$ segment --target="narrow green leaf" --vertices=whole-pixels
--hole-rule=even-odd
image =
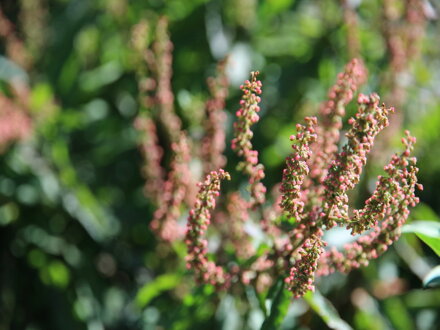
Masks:
[[[439,222],[440,218],[434,210],[427,204],[420,202],[415,208],[411,210],[411,215],[412,219],[424,219],[424,221],[435,221]]]
[[[426,288],[432,288],[439,287],[440,285],[440,265],[435,267],[424,277],[423,282],[423,287]]]
[[[328,327],[332,329],[343,330],[347,330],[352,329],[348,323],[341,319],[335,307],[317,291],[314,293],[310,291],[304,295],[304,299],[310,306],[321,318],[325,322]]]
[[[163,292],[172,289],[177,286],[180,282],[181,276],[177,274],[165,274],[160,276],[159,276],[152,281],[144,285],[138,292],[136,296],[136,302],[138,306],[142,308],[146,306],[149,302]]]
[[[394,329],[403,330],[410,330],[415,329],[415,326],[408,310],[401,298],[401,297],[396,296],[383,300],[383,307]]]
[[[402,227],[402,233],[414,233],[425,243],[440,257],[440,223],[432,221],[414,221],[413,223],[407,224]]]
[[[269,314],[264,321],[261,327],[261,330],[272,329],[277,329],[281,324],[287,312],[292,296],[284,287],[284,281],[280,278],[271,289],[268,294],[266,301],[269,305],[267,309],[269,310]]]

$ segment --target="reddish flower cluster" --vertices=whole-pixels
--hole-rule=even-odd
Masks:
[[[143,167],[143,174],[146,180],[145,189],[146,196],[152,199],[157,208],[150,224],[151,229],[163,240],[170,242],[180,239],[184,236],[184,227],[178,224],[183,208],[193,203],[195,195],[193,187],[193,180],[189,165],[191,158],[190,144],[186,132],[182,131],[180,118],[176,114],[174,108],[174,95],[171,88],[172,66],[172,52],[173,46],[168,35],[168,23],[166,18],[162,17],[158,21],[155,27],[155,38],[151,49],[145,49],[149,26],[145,20],[141,22],[132,29],[132,45],[146,63],[140,63],[137,69],[139,76],[139,89],[141,93],[140,101],[144,111],[149,108],[152,112],[148,115],[141,113],[135,120],[135,127],[141,134],[142,138],[140,147],[145,163]],[[155,121],[161,123],[160,127],[166,135],[171,151],[171,161],[166,171],[162,166],[163,149],[157,135],[157,129]],[[145,71],[149,71],[149,77],[145,79]]]
[[[346,68],[346,72],[339,76],[337,84],[330,91],[330,100],[322,107],[320,122],[314,117],[307,117],[305,126],[298,124],[296,134],[291,136],[293,153],[287,159],[280,190],[281,194],[280,206],[293,228],[286,232],[287,240],[281,236],[283,228],[274,227],[268,219],[279,212],[273,208],[265,208],[262,216],[266,234],[273,239],[273,250],[262,255],[246,269],[234,270],[245,284],[254,281],[256,286],[261,278],[265,282],[274,276],[285,275],[285,283],[295,297],[300,297],[307,291],[313,289],[315,275],[325,275],[337,270],[344,272],[368,263],[369,259],[375,258],[399,237],[399,229],[409,214],[408,208],[419,202],[413,192],[417,186],[415,158],[409,157],[415,141],[409,134],[403,139],[406,149],[401,155],[395,155],[390,164],[385,167],[386,176],[379,177],[376,190],[366,202],[363,209],[353,211],[350,218],[348,191],[356,187],[376,135],[388,125],[388,115],[394,110],[379,105],[379,97],[375,94],[358,96],[358,111],[354,118],[349,119],[350,130],[346,133],[347,143],[339,153],[337,147],[345,106],[352,98],[354,92],[364,77],[365,71],[359,61],[353,60]],[[190,213],[186,243],[188,244],[190,265],[195,268],[197,279],[221,287],[233,280],[234,276],[225,274],[222,268],[209,261],[206,256],[206,240],[200,238],[206,229],[214,202],[212,190],[218,195],[218,173],[210,174],[201,188],[195,208]],[[236,134],[232,146],[245,159],[240,166],[253,179],[252,171],[258,171],[258,158],[252,149],[250,124],[256,120],[261,85],[253,73],[251,81],[246,81],[242,89],[244,93],[240,109],[237,113]],[[326,243],[322,239],[324,231],[338,224],[351,230],[353,234],[361,234],[373,228],[372,232],[363,236],[340,252],[332,248],[325,252]],[[230,226],[235,247],[239,249],[243,247],[240,243],[249,242],[241,226],[248,217],[245,207],[240,207],[242,200],[238,194],[233,208],[229,203]],[[255,266],[259,259],[272,266],[259,268]],[[313,156],[319,145],[326,148]],[[309,168],[316,171],[313,175]],[[236,251],[243,257],[242,251]]]
[[[347,142],[339,152],[340,137],[345,108],[366,78],[366,70],[361,60],[355,59],[348,63],[329,92],[328,99],[320,109],[319,117],[305,117],[305,125],[297,125],[295,134],[291,136],[293,154],[286,158],[286,164],[276,204],[265,205],[266,188],[261,181],[264,177],[264,166],[259,163],[258,152],[253,149],[251,126],[259,120],[259,107],[262,84],[257,78],[259,72],[251,72],[251,78],[240,87],[243,92],[236,118],[232,148],[242,159],[237,168],[249,178],[251,199],[246,199],[237,192],[231,193],[223,203],[227,210],[216,212],[214,226],[220,233],[224,244],[217,250],[208,253],[207,229],[211,222],[211,212],[215,207],[221,180],[230,179],[229,174],[220,168],[227,162],[222,154],[224,149],[225,100],[227,93],[227,81],[220,65],[218,78],[208,80],[212,98],[206,102],[205,135],[199,140],[203,172],[209,172],[203,182],[199,183],[199,191],[193,208],[189,213],[185,240],[188,250],[187,267],[194,271],[198,283],[210,283],[219,289],[226,289],[238,283],[251,284],[263,290],[278,277],[283,277],[287,287],[297,299],[313,288],[315,276],[325,275],[338,270],[344,272],[368,263],[370,259],[375,258],[399,237],[399,229],[408,216],[408,208],[419,202],[413,192],[417,186],[415,159],[409,156],[415,141],[408,133],[403,141],[406,148],[402,155],[395,155],[385,169],[386,175],[379,177],[376,189],[362,209],[350,211],[348,193],[357,185],[376,137],[388,124],[388,117],[393,110],[379,105],[379,97],[375,94],[358,96],[358,112],[348,122],[350,128],[346,134]],[[188,136],[182,133],[180,119],[175,115],[171,90],[171,45],[166,29],[166,21],[161,20],[156,28],[157,37],[152,51],[147,51],[145,57],[153,77],[143,90],[154,95],[143,106],[152,108],[152,117],[157,116],[172,145],[172,153],[166,182],[160,166],[162,153],[158,145],[154,123],[150,120],[138,119],[137,128],[145,132],[144,155],[148,168],[145,174],[148,182],[146,190],[156,197],[157,210],[150,225],[162,240],[172,241],[182,236],[183,232],[177,224],[184,205],[188,207],[192,176],[189,170],[190,154]],[[345,227],[354,234],[363,234],[354,243],[347,245],[343,251],[332,249],[325,250],[324,231],[336,225]],[[251,216],[259,217],[263,232],[251,235],[254,224],[244,225],[251,221]],[[266,244],[256,252],[253,239],[261,234]],[[210,258],[216,255],[226,262],[227,268],[217,264]],[[145,27],[138,27],[145,34]],[[230,259],[231,250],[236,254]]]
[[[340,153],[337,155],[335,160],[331,163],[329,172],[324,182],[325,189],[323,211],[324,223],[327,228],[332,228],[337,223],[345,223],[348,219],[348,200],[347,191],[352,189],[358,184],[363,167],[366,163],[368,154],[371,150],[376,135],[388,125],[388,113],[394,109],[387,109],[383,106],[379,107],[379,97],[374,93],[370,97],[360,94],[358,99],[359,109],[355,119],[350,117],[349,123],[352,127],[346,135],[348,142]]]
[[[345,115],[345,107],[352,99],[354,94],[362,83],[366,80],[366,70],[362,62],[358,59],[354,59],[346,65],[344,72],[339,74],[336,84],[329,90],[328,95],[329,99],[321,106],[319,114],[320,124],[316,129],[317,133],[317,141],[311,146],[312,150],[310,165],[310,177],[305,183],[306,188],[314,184],[319,191],[312,192],[321,196],[323,188],[322,184],[328,172],[328,164],[333,160],[338,148],[338,144],[342,127],[342,120]]]
[[[315,237],[306,240],[302,246],[297,252],[298,259],[291,268],[289,276],[285,278],[285,282],[289,290],[293,292],[294,298],[298,298],[304,295],[309,290],[314,291],[314,282],[315,272],[318,266],[318,259],[324,251],[323,247],[324,243],[319,237]]]
[[[258,151],[252,149],[253,147],[251,141],[253,133],[249,127],[259,121],[258,112],[261,110],[258,104],[261,100],[260,98],[262,83],[257,78],[259,72],[252,72],[250,81],[248,80],[240,87],[243,92],[243,96],[240,102],[241,108],[236,112],[237,120],[234,124],[235,133],[235,137],[232,141],[232,149],[240,156],[245,159],[238,164],[237,168],[249,176],[250,188],[252,198],[251,203],[252,206],[264,203],[265,199],[266,188],[261,181],[264,177],[264,166],[259,164],[258,155]]]
[[[207,253],[208,242],[204,236],[209,226],[211,217],[210,210],[214,209],[216,204],[215,198],[219,195],[221,180],[230,179],[229,174],[222,170],[217,172],[213,171],[206,177],[205,181],[199,184],[200,189],[194,208],[190,211],[188,221],[185,242],[188,248],[187,267],[194,270],[196,277],[199,282],[206,282],[221,288],[228,287],[230,278],[228,274],[224,272],[223,268],[208,260]]]
[[[172,150],[175,154],[171,164],[167,181],[163,184],[158,201],[158,208],[154,214],[153,220],[150,225],[153,230],[158,233],[161,238],[166,241],[171,242],[183,237],[184,233],[183,227],[179,226],[177,221],[181,214],[181,206],[187,194],[190,193],[191,175],[189,165],[191,155],[189,145],[185,134],[182,131],[179,141],[172,144]]]
[[[301,220],[304,204],[301,200],[301,187],[305,178],[309,173],[309,169],[307,163],[311,156],[310,144],[314,142],[317,138],[314,127],[317,123],[317,119],[314,117],[307,117],[306,120],[307,126],[303,126],[299,124],[296,124],[297,134],[290,137],[290,140],[295,142],[292,146],[294,153],[290,156],[286,158],[286,167],[283,171],[283,177],[280,190],[282,194],[282,199],[280,205],[289,216],[294,218],[298,221]]]
[[[388,175],[379,177],[376,190],[373,195],[366,203],[366,207],[362,211],[357,211],[348,226],[355,232],[364,231],[374,225],[373,232],[360,237],[358,241],[347,245],[342,252],[332,249],[325,253],[320,261],[319,275],[325,275],[335,271],[347,272],[354,268],[368,265],[368,260],[376,258],[388,248],[400,235],[400,228],[405,222],[409,214],[409,206],[414,207],[419,201],[414,192],[416,187],[420,190],[424,188],[417,182],[416,175],[418,171],[415,157],[409,157],[416,139],[406,131],[406,138],[401,139],[406,148],[401,155],[395,154],[389,164],[383,168]],[[383,219],[379,226],[378,221]]]

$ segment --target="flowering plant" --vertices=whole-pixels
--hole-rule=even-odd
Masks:
[[[345,108],[366,78],[366,70],[361,60],[352,59],[328,94],[329,99],[321,106],[318,117],[305,117],[305,125],[297,124],[295,133],[291,135],[293,153],[287,157],[282,179],[274,204],[267,203],[266,188],[262,181],[265,176],[264,166],[259,162],[258,151],[253,149],[251,125],[258,123],[262,90],[262,83],[258,79],[258,72],[251,72],[251,78],[240,87],[243,93],[236,116],[231,147],[241,159],[236,169],[248,177],[249,198],[237,192],[231,193],[221,204],[226,206],[222,213],[216,207],[221,181],[231,179],[230,174],[218,167],[226,163],[222,154],[224,147],[222,128],[216,120],[223,122],[225,88],[221,65],[219,78],[210,81],[213,98],[206,103],[207,128],[201,153],[206,177],[198,184],[199,190],[194,203],[189,193],[185,202],[185,192],[191,191],[191,172],[187,166],[189,160],[188,135],[184,132],[177,141],[174,137],[176,130],[168,130],[175,156],[170,166],[169,180],[165,182],[163,194],[153,184],[160,181],[147,180],[147,190],[155,191],[159,206],[151,225],[163,240],[171,241],[183,237],[183,230],[177,223],[182,205],[191,206],[184,239],[188,250],[187,267],[193,271],[198,282],[211,284],[220,289],[227,289],[240,284],[252,284],[262,291],[280,277],[296,299],[314,288],[314,276],[324,276],[336,271],[346,272],[367,264],[382,253],[399,237],[400,228],[409,215],[409,207],[419,203],[414,191],[422,188],[417,182],[416,158],[410,156],[416,139],[407,132],[403,140],[404,151],[394,155],[389,164],[384,167],[385,175],[379,176],[374,192],[361,209],[350,209],[348,193],[360,182],[362,172],[376,136],[389,125],[388,117],[395,110],[380,104],[378,94],[357,96],[358,109],[356,115],[348,120],[349,129],[345,134],[347,142],[340,148]],[[343,227],[359,237],[340,251],[327,245],[323,238],[324,232],[336,226]],[[233,246],[232,255],[210,249],[207,236],[211,222],[216,227],[225,243]],[[160,178],[160,153],[155,146],[155,127],[149,127],[151,145],[145,155],[151,158],[149,170],[158,169],[146,177]],[[266,248],[261,249],[247,232],[246,225],[253,216],[259,217]],[[158,96],[157,103],[171,119],[173,113]],[[213,260],[215,253],[224,261],[222,267]],[[145,124],[153,125],[148,119]]]

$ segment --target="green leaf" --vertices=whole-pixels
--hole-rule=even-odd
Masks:
[[[424,242],[440,257],[440,223],[432,221],[414,221],[413,223],[407,224],[402,227],[402,233],[414,233]]]
[[[261,327],[261,330],[268,329],[277,329],[281,324],[287,312],[292,297],[290,293],[284,287],[284,282],[281,277],[270,290],[266,298],[267,310],[269,310],[269,314],[264,321]]]
[[[142,308],[146,306],[150,301],[159,295],[163,292],[175,288],[180,282],[181,276],[177,274],[165,274],[160,276],[159,276],[152,281],[144,285],[138,292],[136,296],[136,302],[138,306]]]
[[[388,318],[391,322],[393,329],[404,330],[410,330],[415,329],[412,319],[407,308],[401,298],[396,296],[383,300],[383,306],[385,311]]]
[[[304,299],[310,306],[321,318],[326,324],[330,329],[344,330],[353,329],[345,321],[341,319],[335,307],[317,291],[314,293],[310,291],[304,295]]]
[[[435,267],[424,277],[423,282],[423,287],[426,288],[432,288],[439,287],[440,285],[440,265]]]
[[[411,211],[411,215],[412,219],[423,219],[429,221],[435,221],[439,222],[440,220],[440,219],[436,212],[428,205],[424,203],[420,203]]]

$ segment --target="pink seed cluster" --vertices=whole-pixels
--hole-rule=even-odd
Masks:
[[[346,107],[365,78],[366,71],[361,61],[352,60],[330,90],[329,99],[321,108],[319,118],[306,116],[304,125],[296,124],[296,132],[291,136],[292,154],[287,159],[276,203],[265,205],[266,189],[261,181],[264,177],[264,169],[251,142],[253,135],[251,128],[259,119],[262,83],[257,79],[258,72],[251,72],[251,78],[240,87],[243,93],[236,116],[232,148],[242,159],[237,168],[248,176],[251,197],[248,201],[238,192],[229,193],[222,203],[224,210],[213,213],[216,220],[212,224],[219,233],[223,243],[218,250],[208,252],[208,229],[220,190],[220,181],[231,178],[228,173],[219,168],[226,163],[222,154],[224,147],[224,109],[227,86],[223,76],[210,80],[212,97],[206,104],[205,134],[201,140],[201,154],[203,171],[208,173],[200,185],[194,206],[189,213],[185,238],[188,251],[187,267],[194,272],[198,283],[209,283],[220,289],[227,289],[239,283],[253,285],[259,290],[265,290],[276,278],[283,277],[287,287],[296,299],[314,288],[315,277],[338,271],[345,272],[364,265],[384,252],[399,236],[399,229],[409,215],[409,207],[419,202],[414,193],[418,186],[416,160],[410,156],[415,140],[408,132],[403,141],[405,149],[401,155],[394,155],[390,163],[384,167],[385,175],[379,177],[375,191],[366,201],[363,208],[350,210],[348,192],[357,185],[376,137],[389,124],[388,117],[394,109],[379,105],[379,96],[359,94],[357,99],[358,107],[356,115],[348,120],[349,129],[345,135],[347,142],[340,150],[342,122]],[[190,150],[187,136],[181,133],[177,139],[172,139],[172,156],[167,180],[163,182],[158,204],[151,227],[164,241],[177,240],[183,233],[177,223],[190,190]],[[342,226],[361,237],[340,251],[333,248],[326,249],[324,231],[337,225]],[[267,244],[263,251],[256,249],[249,232],[253,215],[259,218]],[[151,148],[151,161],[159,167],[161,153],[154,137],[145,143],[145,153]],[[142,127],[154,136],[156,131],[144,123]],[[215,255],[227,266],[223,267],[212,260]],[[151,168],[158,173],[157,178],[161,177],[160,170]],[[234,257],[229,258],[232,250]]]
[[[259,121],[258,113],[260,110],[259,104],[261,100],[260,95],[262,92],[262,83],[257,78],[259,72],[251,72],[251,80],[247,80],[240,88],[244,93],[240,102],[240,108],[236,113],[237,120],[234,124],[235,136],[232,142],[232,149],[240,156],[245,159],[238,164],[237,168],[249,176],[250,189],[252,198],[251,205],[256,205],[264,203],[265,199],[266,188],[261,181],[264,177],[264,166],[259,164],[258,155],[258,151],[252,149],[253,147],[251,141],[253,134],[251,130],[252,125]]]
[[[157,232],[164,241],[172,242],[184,236],[184,228],[178,225],[177,221],[181,214],[181,206],[190,190],[191,176],[189,165],[191,157],[190,149],[186,135],[182,132],[180,139],[171,145],[174,155],[173,160],[171,164],[168,178],[163,185],[159,200],[159,205],[154,214],[153,220],[150,225],[153,231]]]
[[[376,258],[382,253],[386,251],[391,244],[399,238],[400,234],[400,229],[408,217],[409,213],[409,208],[414,206],[420,201],[415,195],[415,188],[424,189],[421,185],[417,183],[416,175],[418,171],[415,158],[409,156],[414,144],[416,140],[406,131],[406,138],[402,139],[405,149],[401,155],[395,154],[392,158],[390,163],[383,168],[388,175],[379,177],[376,190],[372,197],[367,202],[367,208],[371,205],[380,205],[378,198],[383,198],[383,204],[379,208],[380,217],[374,212],[370,215],[363,213],[364,218],[360,218],[356,214],[349,226],[353,230],[361,228],[365,230],[374,225],[372,232],[359,238],[356,242],[346,245],[343,251],[339,251],[332,249],[326,252],[320,262],[319,275],[326,275],[335,271],[348,272],[354,268],[368,265],[369,260]],[[378,224],[378,219],[384,220]]]
[[[323,246],[325,245],[320,238],[312,238],[306,240],[302,246],[297,252],[298,259],[291,268],[289,276],[284,279],[288,289],[293,293],[294,298],[298,298],[304,295],[308,291],[314,291],[314,282],[315,272],[318,266],[318,260],[320,256],[324,251]]]
[[[211,221],[211,215],[210,211],[214,209],[216,204],[216,198],[219,194],[221,180],[230,180],[230,174],[220,169],[219,171],[213,171],[207,175],[206,179],[198,185],[200,189],[193,209],[189,212],[185,242],[188,249],[187,264],[187,268],[193,270],[198,281],[212,284],[218,287],[223,288],[228,286],[230,278],[228,274],[224,272],[223,268],[210,261],[207,256],[208,250],[208,243],[205,237],[205,234]]]
[[[347,191],[352,189],[358,184],[362,170],[367,161],[367,156],[371,150],[375,136],[388,125],[388,115],[393,109],[388,109],[384,106],[379,106],[379,97],[375,94],[368,96],[360,94],[358,98],[359,108],[355,118],[350,118],[348,122],[352,127],[346,134],[348,141],[341,152],[336,155],[336,159],[331,163],[328,174],[323,183],[325,188],[323,211],[324,223],[328,229],[339,223],[345,223],[348,219],[348,198]]]
[[[289,216],[295,218],[298,222],[301,219],[304,206],[304,202],[300,200],[301,198],[301,187],[305,178],[309,173],[309,169],[307,163],[311,156],[310,144],[316,141],[317,136],[314,127],[317,123],[316,117],[305,117],[306,126],[298,124],[296,125],[297,133],[291,136],[290,140],[295,142],[292,146],[293,154],[286,158],[286,167],[283,171],[283,176],[280,191],[282,195],[280,206]]]
[[[320,125],[316,128],[317,136],[317,141],[311,146],[312,152],[310,163],[310,177],[306,182],[306,187],[316,183],[316,187],[319,191],[315,193],[321,194],[323,186],[319,184],[323,182],[327,174],[328,169],[328,165],[333,159],[335,154],[338,150],[338,142],[340,138],[340,132],[342,128],[342,120],[345,115],[345,106],[352,100],[355,93],[359,87],[366,79],[366,70],[361,60],[357,59],[352,59],[346,66],[344,72],[339,74],[335,85],[331,87],[328,93],[328,99],[320,108],[319,115]]]

